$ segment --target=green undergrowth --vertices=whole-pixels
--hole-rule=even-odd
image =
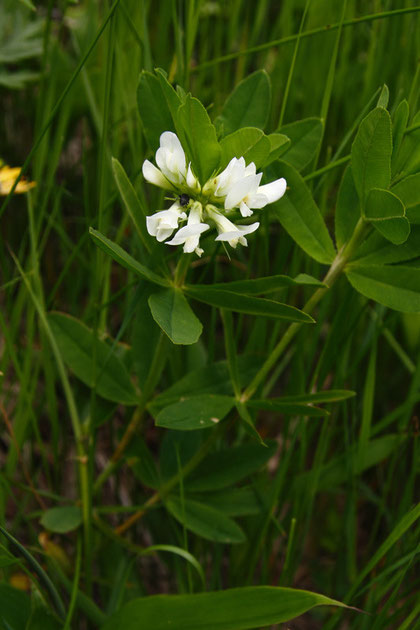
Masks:
[[[13,194],[0,177],[0,630],[115,629],[234,630],[264,628],[327,630],[409,630],[420,625],[418,554],[419,549],[420,253],[419,6],[408,0],[167,1],[163,0],[67,1],[5,0],[0,9],[0,159],[9,166],[23,166],[25,181],[37,182],[26,194]],[[153,161],[161,132],[177,131],[198,175],[206,182],[234,156],[254,160],[266,183],[285,176],[288,186],[285,197],[253,214],[260,228],[235,250],[204,233],[201,258],[158,242],[147,233],[145,217],[168,207],[176,195],[148,184],[141,175],[144,159]]]

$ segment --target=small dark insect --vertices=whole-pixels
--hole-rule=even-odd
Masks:
[[[190,200],[190,198],[187,194],[183,193],[185,194],[181,194],[179,198],[179,202],[181,206],[187,206]]]

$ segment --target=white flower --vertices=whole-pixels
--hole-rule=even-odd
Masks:
[[[259,185],[262,177],[262,173],[257,174],[255,165],[252,161],[247,167],[243,157],[238,159],[236,157],[231,160],[226,168],[215,178],[206,183],[203,189],[204,193],[209,192],[215,201],[222,197],[220,201],[224,201],[224,209],[229,210],[238,207],[243,217],[247,217],[253,214],[251,208],[263,208],[268,204],[278,200],[282,197],[286,189],[286,180],[282,178],[263,186]]]
[[[208,215],[215,223],[218,231],[218,235],[215,240],[218,241],[227,241],[232,248],[236,248],[238,243],[247,247],[247,242],[245,235],[249,234],[257,230],[260,224],[257,222],[250,225],[237,226],[225,216],[219,212],[215,206],[207,205],[206,207],[206,211]]]
[[[200,235],[210,227],[207,223],[201,223],[202,215],[202,205],[198,202],[194,202],[192,205],[189,213],[187,225],[179,229],[172,240],[165,243],[169,245],[184,245],[183,249],[184,253],[190,253],[195,252],[199,257],[204,252],[199,246],[199,241]]]
[[[177,230],[174,236],[165,243],[173,246],[182,245],[185,253],[195,252],[199,257],[204,252],[199,246],[199,240],[202,233],[211,227],[205,222],[208,217],[218,230],[217,241],[226,241],[235,249],[238,244],[247,245],[246,235],[255,231],[259,226],[258,222],[248,225],[236,225],[225,216],[224,212],[238,208],[243,218],[253,215],[252,209],[262,208],[278,200],[284,195],[286,188],[286,180],[282,178],[261,186],[262,173],[257,173],[255,163],[246,164],[244,157],[233,157],[224,170],[207,181],[202,188],[192,170],[191,163],[187,165],[186,157],[180,141],[175,133],[166,130],[160,137],[160,145],[155,156],[157,167],[145,159],[142,169],[145,179],[155,185],[171,191],[177,196],[177,200],[168,210],[164,210],[147,217],[147,231],[161,242],[169,238],[178,227],[179,222],[187,219],[187,224]]]
[[[185,154],[181,144],[176,134],[170,131],[166,131],[160,135],[160,146],[157,151],[155,156],[156,162],[159,168],[155,167],[149,160],[145,160],[142,167],[143,176],[146,180],[155,185],[168,190],[184,189],[186,185],[188,192],[200,192],[201,188],[197,179],[194,175],[190,163],[187,169]]]
[[[161,211],[146,217],[146,222],[148,233],[153,236],[160,242],[161,242],[170,237],[172,233],[178,226],[178,222],[187,218],[187,216],[177,201],[167,210]]]

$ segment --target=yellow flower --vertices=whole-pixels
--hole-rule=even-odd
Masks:
[[[10,167],[6,165],[0,165],[0,195],[5,196],[10,192],[17,177],[20,172],[20,167]],[[22,177],[15,188],[14,193],[25,193],[36,185],[36,183],[29,181]]]

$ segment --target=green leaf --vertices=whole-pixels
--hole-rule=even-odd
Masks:
[[[247,486],[238,488],[225,488],[218,492],[204,492],[200,494],[193,494],[194,498],[230,516],[243,516],[261,513],[263,504],[257,493],[253,487]]]
[[[404,177],[417,172],[420,170],[420,126],[405,134],[395,164],[395,173],[400,177]],[[420,111],[414,116],[410,126],[415,127],[420,124]]]
[[[80,508],[77,506],[65,506],[63,507],[57,507],[46,510],[40,520],[41,525],[46,529],[52,532],[59,533],[66,533],[74,530],[78,528],[82,522],[82,516]]]
[[[346,168],[343,176],[338,193],[335,215],[335,234],[338,248],[341,248],[345,243],[349,241],[360,217],[360,203],[352,174],[351,165]]]
[[[404,100],[400,102],[393,116],[393,146],[391,163],[392,167],[392,174],[395,174],[395,169],[400,149],[409,118],[409,106],[407,100]]]
[[[155,273],[137,261],[117,244],[110,240],[92,227],[89,228],[89,233],[96,245],[97,245],[117,262],[124,267],[138,275],[153,283],[167,288],[170,284],[167,280]]]
[[[303,170],[315,156],[322,138],[323,126],[321,119],[317,118],[308,118],[282,126],[280,131],[290,139],[291,145],[283,155],[281,159],[291,165],[299,171]]]
[[[235,404],[235,400],[231,397],[209,394],[185,398],[162,409],[156,416],[156,425],[167,428],[177,430],[194,430],[207,428],[216,425],[228,414]]]
[[[161,292],[152,294],[149,298],[148,302],[153,318],[173,343],[176,344],[187,345],[195,343],[199,338],[202,332],[202,324],[195,315],[181,291],[175,288],[171,288]]]
[[[378,231],[388,240],[394,244],[399,245],[406,241],[410,233],[410,225],[405,215],[405,207],[401,200],[394,194],[387,190],[373,188],[367,194],[364,212],[365,217],[374,227]]]
[[[365,266],[353,264],[346,268],[346,274],[353,287],[363,295],[395,310],[405,312],[420,312],[420,268],[398,265],[377,265]]]
[[[0,628],[6,630],[25,630],[30,613],[30,599],[27,593],[14,588],[6,584],[0,584]]]
[[[386,109],[388,105],[389,99],[389,92],[388,85],[384,84],[380,93],[377,103],[377,107],[380,107]]]
[[[146,215],[135,190],[128,177],[124,169],[120,163],[116,158],[112,158],[112,169],[117,186],[125,207],[138,233],[147,249],[150,250],[150,238],[147,232],[145,219]]]
[[[303,403],[307,404],[318,403],[329,403],[342,401],[355,396],[356,392],[349,390],[321,390],[323,391],[305,394],[296,394],[283,396],[275,400],[292,403]]]
[[[179,380],[153,399],[148,405],[152,415],[156,415],[160,409],[187,396],[202,394],[217,394],[229,396],[233,395],[232,385],[230,381],[229,372],[227,361],[218,361],[201,368],[189,372]],[[253,355],[244,357],[245,356],[238,356],[238,369],[241,387],[249,382],[253,377],[260,366],[258,358]]]
[[[248,314],[290,321],[296,321],[304,323],[314,323],[312,317],[297,308],[271,300],[249,296],[218,289],[211,289],[207,288],[203,289],[192,286],[184,289],[186,294],[195,299],[210,305],[234,311]]]
[[[175,131],[175,127],[173,121],[165,96],[162,91],[161,85],[159,79],[151,73],[143,70],[140,75],[137,91],[137,100],[140,117],[144,134],[149,145],[154,153],[160,145],[160,137],[163,132],[168,131]]]
[[[419,257],[420,251],[420,227],[416,226],[411,226],[410,234],[406,242],[397,246],[392,244],[375,231],[366,239],[358,249],[353,260],[357,265],[384,265],[384,264],[405,262]]]
[[[251,295],[257,295],[274,292],[292,286],[312,286],[317,288],[326,286],[322,282],[306,274],[300,274],[294,278],[283,275],[276,275],[251,279],[220,283],[214,283],[210,285],[186,285],[185,290],[196,289],[206,293],[208,290],[217,289],[224,290],[235,293]]]
[[[419,224],[420,222],[420,173],[416,173],[405,178],[392,187],[391,191],[400,198],[406,208],[406,215],[410,223]]]
[[[403,436],[393,434],[370,440],[367,445],[366,452],[366,456],[362,461],[358,455],[359,444],[356,444],[345,453],[332,459],[321,467],[319,473],[319,478],[318,489],[322,491],[330,491],[335,489],[339,485],[353,479],[355,475],[359,475],[365,470],[377,465],[391,455],[403,442],[406,438]],[[295,478],[294,485],[296,490],[303,490],[311,478],[313,473],[310,471],[302,474]]]
[[[166,77],[165,72],[161,68],[157,68],[156,73],[163,93],[165,98],[173,120],[176,127],[177,116],[179,107],[182,103],[181,99],[176,91],[169,82]]]
[[[253,161],[257,168],[261,166],[267,161],[270,151],[271,144],[267,136],[265,136],[262,130],[254,127],[245,127],[235,131],[222,139],[220,143],[222,154],[220,165],[220,169],[224,169],[233,157],[243,157],[247,165]]]
[[[182,501],[176,497],[171,496],[165,503],[167,509],[174,517],[188,529],[205,539],[221,543],[225,543],[236,544],[244,542],[246,538],[241,528],[229,517],[225,514],[215,509],[197,501],[186,499]]]
[[[378,188],[385,189],[389,187],[391,179],[392,130],[390,114],[385,109],[377,107],[367,115],[361,123],[351,149],[352,169],[355,186],[363,205],[367,194],[372,188]]]
[[[277,202],[273,204],[276,214],[283,226],[290,235],[306,253],[319,262],[327,264],[334,260],[336,252],[332,241],[319,209],[315,203],[309,189],[298,172],[290,164],[280,161],[272,165],[277,177],[285,177],[288,188],[285,195]]]
[[[222,129],[222,135],[224,136],[244,127],[257,127],[262,129],[266,126],[271,106],[271,86],[270,79],[265,70],[258,70],[240,82],[235,88],[224,104],[221,115],[217,118],[216,123],[218,127]]]
[[[210,455],[195,469],[194,473],[185,480],[185,484],[189,491],[197,491],[197,492],[218,490],[232,485],[253,473],[261,469],[275,453],[278,447],[277,443],[273,441],[268,441],[266,447],[254,442],[219,451]]]
[[[177,127],[182,145],[192,163],[192,169],[197,176],[201,184],[204,185],[211,175],[218,169],[221,156],[221,149],[217,139],[215,128],[211,122],[206,110],[199,100],[188,94],[185,102],[179,107],[177,118]]]
[[[99,395],[107,400],[129,405],[137,405],[138,397],[129,375],[124,365],[109,345],[100,339],[95,339],[93,331],[75,318],[63,313],[51,312],[47,316],[48,322],[54,335],[63,360],[79,379],[90,387],[94,386],[96,379],[96,390]],[[95,357],[95,373],[93,363],[93,357]]]
[[[321,595],[307,591],[281,587],[261,586],[252,586],[221,591],[186,595],[160,595],[137,598],[126,604],[104,624],[103,630],[123,629],[128,630],[140,630],[140,628],[153,628],[153,630],[213,630],[248,630],[288,621],[302,614],[316,606],[324,605],[345,606],[341,603]]]
[[[270,142],[270,151],[268,156],[266,160],[262,165],[263,169],[277,159],[287,151],[291,144],[291,140],[286,135],[279,133],[273,133],[266,136]]]
[[[275,411],[286,415],[290,415],[314,417],[325,417],[329,415],[329,412],[319,407],[301,403],[285,402],[281,399],[251,400],[246,404],[250,407],[260,410]]]

